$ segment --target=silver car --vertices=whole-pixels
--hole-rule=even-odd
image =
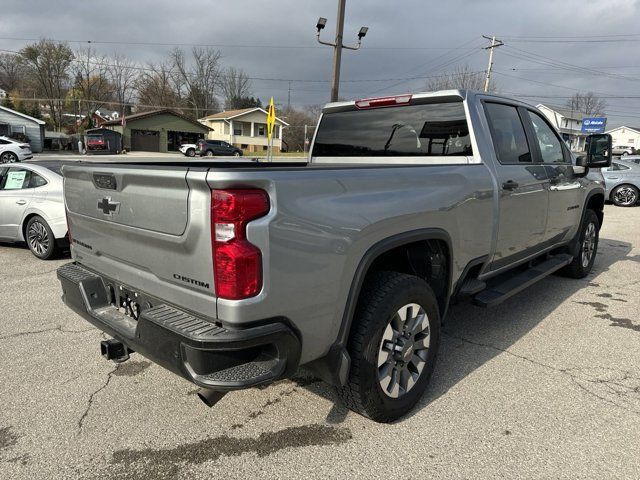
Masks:
[[[44,161],[35,163],[26,163],[7,165],[0,165],[0,242],[26,242],[33,254],[40,259],[52,259],[68,244],[66,219],[63,196],[63,181],[60,170],[63,162],[55,161]]]
[[[606,186],[606,197],[618,206],[630,207],[636,205],[640,197],[639,193],[640,189],[640,164],[633,161],[617,160],[612,162],[611,166],[602,170]]]

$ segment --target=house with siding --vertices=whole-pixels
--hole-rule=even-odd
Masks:
[[[263,108],[256,107],[237,110],[230,110],[218,113],[197,120],[211,129],[208,135],[209,140],[223,140],[247,152],[266,151],[268,146],[267,131],[267,113]],[[273,139],[273,152],[280,152],[282,148],[282,130],[289,124],[276,117]]]
[[[0,105],[0,136],[6,136],[26,141],[30,144],[32,152],[37,153],[42,152],[44,147],[45,129],[45,122]]]
[[[636,150],[640,150],[640,127],[631,127],[624,125],[619,127],[608,130],[607,133],[612,135],[613,146],[626,146],[635,148]]]

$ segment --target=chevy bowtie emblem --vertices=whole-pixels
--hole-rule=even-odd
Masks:
[[[120,204],[120,202],[112,202],[110,197],[106,197],[98,201],[97,206],[98,210],[100,210],[106,215],[113,215],[114,213],[118,213]]]

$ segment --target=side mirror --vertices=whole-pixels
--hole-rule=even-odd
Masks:
[[[592,168],[605,168],[611,166],[612,156],[612,137],[608,134],[591,134],[586,139],[586,166]]]

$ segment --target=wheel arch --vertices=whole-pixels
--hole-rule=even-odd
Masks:
[[[422,277],[416,269],[415,262],[421,259],[415,257],[415,248],[425,244],[430,246],[427,252],[433,247],[441,247],[446,267],[444,280],[444,288],[435,294],[439,304],[441,320],[445,316],[451,294],[451,281],[453,269],[453,253],[451,236],[444,230],[437,228],[428,228],[403,233],[384,239],[376,243],[365,252],[357,266],[350,286],[337,337],[326,356],[305,365],[326,382],[335,385],[344,385],[347,380],[351,361],[346,348],[351,332],[352,322],[356,306],[362,290],[367,275],[389,265],[387,261],[391,259],[400,260],[403,256],[407,263],[399,264],[400,268],[392,270],[410,274]],[[407,256],[402,255],[403,251]]]

